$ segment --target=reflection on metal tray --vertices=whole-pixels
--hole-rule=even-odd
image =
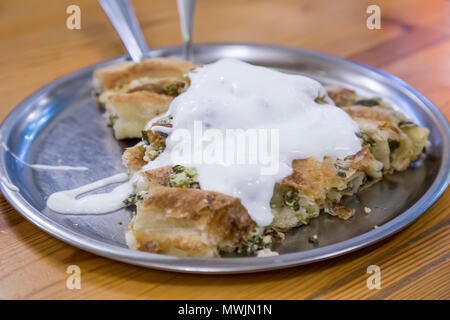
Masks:
[[[322,53],[286,47],[240,44],[207,44],[195,46],[195,62],[206,63],[225,57],[235,57],[252,63],[303,74],[316,79],[325,84],[340,84],[354,89],[362,95],[380,96],[399,108],[414,121],[431,129],[430,139],[432,146],[427,149],[426,157],[407,171],[390,176],[383,181],[347,200],[358,212],[348,222],[323,214],[308,225],[289,232],[285,241],[275,248],[281,255],[266,258],[230,257],[215,259],[179,258],[134,251],[126,247],[124,233],[132,213],[125,209],[109,214],[95,216],[61,215],[46,209],[46,199],[52,192],[73,188],[124,171],[121,159],[122,150],[137,141],[118,142],[113,138],[112,132],[101,115],[92,96],[91,74],[95,68],[124,60],[124,57],[86,68],[55,81],[32,95],[15,108],[1,126],[0,133],[8,147],[21,158],[31,163],[72,165],[89,167],[90,171],[37,171],[25,166],[3,150],[0,151],[0,168],[2,175],[19,187],[19,193],[10,189],[2,182],[1,188],[5,196],[18,211],[39,227],[58,238],[80,248],[110,258],[138,265],[174,271],[210,273],[226,273],[260,271],[285,267],[321,260],[346,253],[378,241],[407,226],[433,204],[446,188],[449,179],[450,157],[449,127],[447,121],[433,104],[401,80],[372,68]],[[180,56],[182,51],[179,46],[154,50],[154,56]],[[311,244],[307,238],[316,233],[319,238],[319,244]],[[370,215],[362,214],[365,206],[372,208]]]

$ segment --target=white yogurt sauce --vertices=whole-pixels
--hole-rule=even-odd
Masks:
[[[11,152],[7,145],[3,142],[0,144],[2,148],[11,155],[18,161],[26,166],[36,170],[54,170],[59,171],[57,170],[68,171],[84,171],[89,170],[89,168],[82,166],[73,166],[55,165],[33,164],[31,164],[23,160],[15,154]]]
[[[115,211],[125,206],[123,200],[127,198],[133,191],[133,180],[127,181],[128,177],[126,173],[121,173],[116,175],[103,179],[97,181],[75,189],[62,191],[54,193],[47,199],[47,206],[52,210],[60,213],[75,214],[102,214]],[[89,195],[82,197],[78,197],[83,194],[105,186],[121,182],[125,182],[114,188],[111,192],[98,194]]]
[[[160,118],[172,116],[172,128],[160,127],[156,130],[173,133],[180,128],[195,138],[194,130],[196,121],[202,121],[202,129],[214,128],[224,132],[228,129],[279,129],[279,145],[277,151],[277,171],[269,175],[261,175],[264,164],[250,164],[230,165],[219,161],[215,163],[198,163],[195,159],[196,148],[192,149],[190,160],[175,163],[171,156],[178,143],[173,134],[167,137],[165,151],[141,170],[147,170],[169,165],[178,164],[195,167],[199,174],[199,181],[202,189],[220,192],[240,199],[254,221],[261,226],[269,225],[273,218],[270,206],[274,185],[293,172],[291,166],[293,159],[302,159],[314,156],[321,160],[325,156],[342,159],[361,150],[361,143],[354,133],[358,131],[358,126],[344,111],[330,104],[316,104],[314,98],[326,96],[326,90],[316,81],[303,76],[286,74],[266,68],[251,65],[237,60],[225,59],[197,69],[190,74],[191,85],[186,92],[176,98],[171,104],[167,113],[149,122],[147,129]],[[125,207],[123,202],[133,191],[133,185],[139,184],[138,173],[128,182],[126,173],[122,173],[87,185],[76,189],[58,192],[51,195],[47,202],[49,208],[60,213],[83,214],[107,213]],[[109,193],[89,195],[77,198],[82,194],[116,182],[124,182]],[[193,141],[201,146],[206,146],[206,140]],[[221,141],[207,141],[207,145],[215,144]]]
[[[153,120],[148,124],[147,129],[160,118],[172,116],[172,128],[161,127],[153,128],[170,134],[167,139],[165,151],[154,160],[146,165],[143,170],[178,164],[195,167],[198,172],[201,189],[220,192],[240,199],[254,221],[261,226],[269,225],[273,218],[270,206],[274,185],[292,173],[292,160],[314,157],[321,161],[324,156],[342,159],[361,150],[361,143],[354,133],[358,131],[358,125],[341,109],[331,104],[317,104],[314,98],[326,96],[326,91],[319,82],[303,76],[282,73],[271,69],[255,66],[233,59],[225,59],[196,69],[190,75],[191,84],[186,92],[175,98],[166,114]],[[270,175],[260,175],[264,164],[227,165],[222,162],[207,164],[194,161],[196,150],[194,146],[191,151],[190,161],[188,156],[182,163],[174,163],[172,153],[176,150],[178,141],[173,133],[179,129],[187,130],[195,140],[194,123],[200,120],[204,130],[214,128],[224,133],[229,129],[279,129],[278,171]],[[201,141],[193,141],[203,147],[222,142]]]

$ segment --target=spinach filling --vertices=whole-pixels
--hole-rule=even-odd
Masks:
[[[146,145],[149,145],[150,143],[148,132],[144,130],[145,131],[140,132],[142,133],[142,139]]]
[[[240,254],[245,254],[251,256],[255,256],[259,250],[262,250],[267,248],[271,248],[273,242],[273,238],[270,234],[266,234],[261,228],[257,228],[252,234],[250,238],[242,245],[236,249],[236,252]]]
[[[142,193],[137,194],[135,193],[130,195],[128,195],[130,196],[123,201],[126,206],[135,206],[137,202],[143,200],[144,197]]]
[[[142,131],[142,140],[144,143],[145,151],[143,159],[144,161],[148,162],[152,161],[156,158],[164,151],[165,147],[165,138],[160,136],[161,134],[160,133],[149,130],[150,131]]]
[[[367,106],[367,107],[371,107],[379,105],[381,105],[381,99],[379,98],[373,98],[371,99],[361,99],[356,101],[356,105]]]
[[[367,145],[374,146],[376,142],[376,141],[370,137],[367,133],[361,132],[356,132],[355,135],[359,138],[361,139],[364,144],[369,144]]]
[[[294,190],[290,190],[286,192],[285,192],[283,196],[283,205],[284,205],[291,208],[291,209],[295,211],[299,211],[300,209],[300,199],[298,193],[293,191]]]
[[[170,96],[175,97],[182,93],[184,91],[185,87],[185,83],[183,82],[175,82],[168,85],[163,89],[165,89],[165,93]]]
[[[195,168],[191,167],[186,167],[179,165],[175,165],[177,166],[172,167],[173,172],[169,175],[168,180],[168,187],[185,188],[191,188],[200,189],[200,185],[198,181],[198,174]]]
[[[337,171],[337,175],[342,178],[346,178],[347,177],[347,173],[345,172],[349,169],[345,167],[336,163],[335,162],[334,167],[335,167]]]
[[[145,153],[143,159],[147,162],[152,161],[155,159],[164,151],[165,147],[166,146],[156,146],[153,144],[146,147]]]
[[[400,142],[397,140],[388,139],[388,143],[391,154],[392,153],[400,146]]]
[[[318,104],[328,104],[327,99],[327,97],[325,96],[320,96],[316,98],[315,99],[314,101]]]

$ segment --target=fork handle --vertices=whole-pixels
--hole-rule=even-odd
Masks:
[[[149,49],[140,27],[131,3],[130,0],[98,0],[100,4],[116,30],[123,42],[129,54],[134,62],[141,62],[144,58],[149,57]]]
[[[192,37],[193,31],[193,24],[195,8],[196,0],[177,0],[177,2],[180,19],[181,28],[184,45],[184,56],[185,60],[192,61],[193,57]]]

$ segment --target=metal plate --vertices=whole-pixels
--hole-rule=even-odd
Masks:
[[[376,242],[404,228],[428,209],[444,191],[449,181],[450,132],[447,120],[430,101],[401,80],[375,69],[326,54],[288,47],[240,44],[202,44],[195,47],[196,62],[207,63],[226,57],[238,58],[252,63],[304,74],[327,84],[341,84],[369,96],[380,96],[397,106],[416,122],[431,129],[430,140],[432,144],[425,157],[405,172],[389,176],[382,182],[346,201],[357,210],[357,214],[346,222],[325,214],[309,224],[291,231],[284,242],[276,247],[281,255],[267,258],[229,257],[217,259],[179,258],[130,250],[125,245],[124,232],[132,213],[126,209],[106,215],[93,216],[64,215],[55,213],[46,208],[46,199],[53,192],[76,187],[124,171],[121,161],[121,154],[124,147],[132,145],[133,141],[118,142],[113,138],[112,132],[101,115],[91,94],[92,87],[91,80],[93,70],[98,67],[123,61],[123,57],[86,68],[59,79],[41,89],[17,106],[2,124],[0,133],[8,147],[16,154],[28,163],[57,164],[60,159],[63,165],[89,166],[90,171],[37,171],[25,166],[2,149],[0,153],[0,173],[19,188],[19,192],[11,191],[2,181],[0,185],[4,195],[16,209],[37,226],[58,238],[77,247],[105,257],[147,267],[184,272],[215,273],[230,273],[260,271],[298,265],[341,255]],[[155,56],[180,56],[181,47],[170,47],[153,51]],[[307,241],[313,233],[319,236],[319,245],[315,246]],[[362,213],[364,206],[373,208],[369,216]]]

